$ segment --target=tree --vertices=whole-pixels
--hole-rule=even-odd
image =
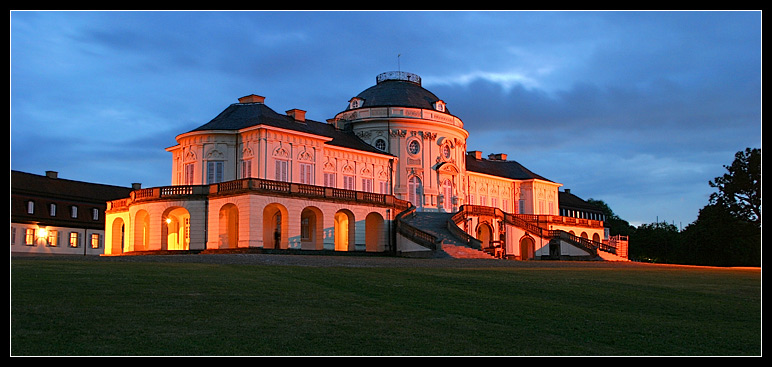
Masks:
[[[721,176],[709,182],[710,186],[718,189],[718,192],[711,194],[710,203],[726,208],[735,217],[755,224],[760,227],[761,223],[761,148],[747,148],[736,153],[733,163],[729,166],[724,166],[728,172]]]
[[[604,223],[609,229],[610,235],[631,235],[635,228],[626,221],[617,216],[612,210],[608,204],[601,200],[589,198],[587,202],[597,207],[604,213],[605,219]]]

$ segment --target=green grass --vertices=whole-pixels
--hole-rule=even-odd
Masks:
[[[120,355],[163,356],[314,355],[339,356],[418,355],[422,356],[485,355],[541,356],[690,355],[761,355],[761,278],[759,270],[666,267],[535,267],[472,269],[450,268],[331,268],[319,267],[57,260],[12,259],[11,268],[11,354],[43,356]]]

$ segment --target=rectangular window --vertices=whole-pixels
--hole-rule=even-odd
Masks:
[[[519,204],[518,211],[519,214],[525,214],[525,200],[521,199],[518,203]]]
[[[474,195],[470,194],[469,196],[468,194],[468,205],[475,205],[474,200]]]
[[[311,164],[305,163],[301,163],[299,164],[300,172],[300,183],[305,184],[312,185],[314,184],[313,175],[313,165]]]
[[[27,204],[27,214],[34,214],[34,201],[28,201]]]
[[[325,171],[324,176],[324,186],[327,187],[332,187],[332,188],[336,187],[336,174],[334,173],[326,173]]]
[[[361,186],[362,191],[369,192],[373,192],[373,179],[369,178],[363,178],[362,181],[362,188]]]
[[[344,187],[342,188],[349,190],[355,190],[355,177],[353,176],[344,176],[343,179],[343,183]]]
[[[58,231],[50,230],[48,232],[48,239],[47,237],[48,246],[54,247],[58,246]]]
[[[78,207],[76,206],[72,206],[70,207],[71,211],[71,218],[77,218],[78,214]]]
[[[508,200],[502,200],[502,209],[503,211],[508,213],[509,208],[508,207]]]
[[[96,208],[92,208],[92,219],[95,220],[99,220],[99,210]]]
[[[251,168],[251,160],[242,160],[241,165],[241,178],[247,178],[252,177]]]
[[[96,249],[100,247],[100,235],[97,233],[93,233],[91,236],[91,240],[90,245],[92,249]]]
[[[25,244],[28,245],[34,245],[35,241],[35,230],[31,228],[27,228],[25,232]]]
[[[498,208],[498,199],[496,197],[492,197],[491,200],[491,206],[495,208]]]
[[[50,216],[56,216],[57,205],[53,203],[51,203],[49,207],[50,208],[49,212]]]
[[[208,161],[207,164],[207,184],[211,184],[218,183],[223,181],[223,165],[224,165],[222,161]]]
[[[486,206],[487,204],[487,198],[485,196],[481,196],[480,199],[480,205],[482,206]]]
[[[283,160],[276,160],[275,163],[275,180],[278,181],[289,182],[288,167],[288,162]]]
[[[194,185],[195,165],[194,163],[189,163],[184,165],[184,179],[183,184],[186,185]]]
[[[75,248],[73,247],[78,247],[79,239],[78,232],[70,232],[69,241],[69,246]]]
[[[380,193],[383,194],[390,194],[389,186],[388,181],[379,181],[379,185]]]

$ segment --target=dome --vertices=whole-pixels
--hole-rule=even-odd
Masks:
[[[434,94],[421,86],[421,80],[419,76],[415,74],[404,72],[388,72],[377,75],[376,79],[376,84],[360,93],[354,98],[360,102],[355,107],[349,106],[349,108],[362,108],[394,106],[419,108],[426,109],[436,109],[436,102],[443,102]],[[449,113],[449,111],[445,110],[443,112]]]

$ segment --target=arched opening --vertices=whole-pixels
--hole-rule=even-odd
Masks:
[[[481,222],[478,226],[476,232],[476,238],[481,241],[482,245],[482,249],[485,250],[493,246],[491,242],[493,239],[493,231],[490,225],[486,222]]]
[[[533,238],[529,236],[525,236],[521,238],[519,247],[520,251],[520,260],[528,260],[533,259],[535,250],[535,242]]]
[[[384,251],[386,248],[386,241],[384,227],[384,219],[382,215],[376,212],[371,212],[366,216],[365,221],[366,251],[373,252]]]
[[[222,206],[219,211],[219,248],[224,249],[228,248],[233,249],[238,247],[239,218],[238,209],[235,204],[229,203]]]
[[[134,229],[134,240],[133,251],[145,251],[149,249],[150,227],[150,216],[146,210],[140,210],[135,214]]]
[[[323,240],[324,236],[323,223],[323,213],[319,208],[313,207],[307,207],[302,210],[300,219],[301,249],[312,249],[319,250],[323,249]]]
[[[594,233],[592,239],[595,242],[601,242],[600,237],[598,233]]]
[[[112,223],[112,235],[110,239],[111,254],[122,254],[124,251],[125,228],[125,224],[122,218],[116,218]]]
[[[263,247],[270,249],[288,249],[288,224],[287,220],[288,216],[288,211],[282,204],[273,203],[266,206],[263,211]]]
[[[408,201],[412,203],[416,208],[421,208],[423,204],[422,203],[423,192],[422,187],[422,183],[420,178],[416,176],[412,176],[408,181]]]
[[[162,239],[161,250],[188,250],[190,243],[190,214],[185,208],[179,207],[172,207],[165,211],[162,218]]]
[[[336,212],[334,219],[334,243],[336,251],[353,251],[355,248],[355,222],[353,213],[344,209]]]
[[[587,239],[589,238],[587,233],[583,231],[580,236],[582,238]]]

